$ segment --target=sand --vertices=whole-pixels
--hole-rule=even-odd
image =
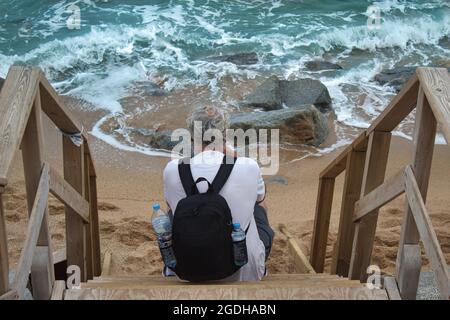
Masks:
[[[93,137],[91,147],[94,153],[98,181],[99,213],[102,251],[109,250],[113,253],[112,272],[116,274],[160,274],[162,265],[161,260],[150,224],[151,206],[153,202],[164,203],[162,188],[162,171],[169,158],[159,157],[151,157],[138,153],[121,151]],[[285,223],[293,234],[297,236],[302,249],[308,256],[314,217],[319,172],[331,161],[338,151],[319,157],[313,157],[294,162],[289,162],[289,156],[284,155],[277,179],[267,184],[268,193],[266,202],[268,209],[270,223],[277,232],[273,249],[268,264],[269,273],[294,273],[292,262],[287,253],[287,240],[277,229],[279,223]],[[447,261],[450,262],[450,210],[448,196],[450,189],[450,154],[448,146],[436,145],[427,206]],[[11,269],[15,267],[19,258],[26,231],[27,213],[20,153],[18,153],[10,171],[9,184],[4,195]],[[379,265],[383,272],[390,273],[394,271],[402,215],[404,211],[404,198],[400,197],[383,208],[380,213],[373,254],[373,263]],[[64,247],[65,239],[64,205],[52,197],[49,202],[50,224],[54,250]],[[411,157],[411,142],[394,136],[392,143],[387,175],[390,176],[409,162]],[[332,246],[335,240],[338,226],[343,177],[337,179],[326,261],[326,271],[330,268]],[[56,168],[61,171],[60,138],[54,129],[47,129],[46,136],[47,160]],[[76,113],[83,121],[86,128],[90,128],[94,120],[100,116],[101,112],[83,113]],[[43,119],[46,128],[52,128],[47,119]],[[424,257],[424,267],[428,268],[428,262]]]

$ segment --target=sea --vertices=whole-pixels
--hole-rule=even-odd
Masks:
[[[348,143],[381,112],[396,93],[394,88],[377,83],[373,78],[380,70],[406,66],[432,66],[450,62],[450,0],[423,1],[309,0],[174,0],[170,1],[144,0],[125,1],[105,0],[52,1],[48,0],[0,0],[0,76],[5,77],[11,64],[31,64],[41,68],[59,94],[75,97],[88,102],[79,106],[90,112],[100,110],[102,115],[91,130],[92,134],[117,148],[152,155],[168,155],[133,139],[129,134],[133,126],[150,127],[155,126],[137,121],[139,114],[164,111],[165,105],[171,105],[170,110],[182,110],[195,103],[197,91],[207,100],[224,108],[239,109],[239,94],[231,94],[230,90],[244,90],[246,81],[256,81],[274,75],[284,79],[313,78],[320,80],[327,86],[333,101],[336,140],[326,146],[310,149],[308,155],[322,155]],[[165,93],[164,99],[150,96],[139,102],[139,109],[132,106],[139,89],[142,84],[164,78],[160,87]],[[208,57],[250,52],[257,53],[258,63],[243,65],[209,59]],[[305,67],[306,61],[322,59],[339,64],[343,68],[334,72],[308,71]],[[410,140],[412,119],[407,119],[394,133]],[[436,143],[444,143],[442,136],[438,135]]]

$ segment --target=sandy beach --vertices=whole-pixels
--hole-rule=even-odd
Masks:
[[[112,272],[116,274],[157,274],[161,272],[162,263],[150,225],[151,205],[154,202],[164,203],[162,183],[162,172],[169,158],[163,157],[152,157],[134,152],[121,151],[92,136],[91,146],[94,156],[98,178],[98,187],[101,240],[102,251],[109,250],[113,253]],[[310,244],[316,201],[319,172],[336,156],[340,149],[329,154],[293,162],[289,162],[289,157],[282,153],[280,169],[275,179],[269,176],[265,177],[268,192],[266,200],[270,222],[276,231],[280,223],[286,223],[288,228],[297,238],[306,255],[309,255]],[[427,205],[440,242],[448,262],[450,262],[450,210],[448,202],[448,196],[450,176],[450,151],[447,145],[436,145]],[[11,269],[14,269],[19,257],[26,230],[27,214],[21,156],[19,151],[10,172],[9,184],[4,195]],[[379,265],[383,272],[390,273],[394,271],[402,215],[404,211],[404,198],[400,197],[383,208],[380,213],[373,255],[373,263]],[[294,267],[288,256],[286,238],[278,230],[268,265],[269,273],[294,273]],[[388,177],[411,161],[411,142],[395,136],[392,141],[387,173]],[[50,224],[54,250],[64,247],[64,206],[54,198],[49,201]],[[46,147],[49,157],[45,159],[61,172],[61,145],[60,136],[46,118],[42,120],[46,129]],[[332,247],[336,238],[340,209],[339,205],[342,191],[343,175],[337,181],[330,230],[326,263],[327,271],[331,261]],[[97,112],[82,112],[74,108],[74,112],[82,121],[86,129],[90,129],[95,120],[102,115]],[[428,262],[424,260],[425,269]]]

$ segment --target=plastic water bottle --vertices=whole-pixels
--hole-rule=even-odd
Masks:
[[[236,266],[240,267],[244,265],[248,262],[247,250],[246,241],[246,236],[245,232],[241,229],[241,227],[239,223],[234,223],[233,226],[232,237],[233,245],[234,261]]]
[[[176,264],[176,260],[173,249],[172,244],[172,230],[170,218],[167,213],[163,211],[158,203],[154,203],[153,207],[152,224],[155,232],[157,236],[159,248],[165,265],[171,269],[175,268]]]

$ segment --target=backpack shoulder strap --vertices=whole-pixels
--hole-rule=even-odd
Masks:
[[[186,194],[186,196],[191,196],[192,194],[193,189],[195,185],[195,181],[194,181],[190,167],[190,158],[182,158],[184,159],[180,159],[178,166],[178,170],[181,182],[182,182],[183,188]]]
[[[214,192],[218,194],[228,179],[233,169],[234,165],[237,159],[226,155],[224,155],[221,166],[220,167],[212,183],[212,187],[214,191]]]

